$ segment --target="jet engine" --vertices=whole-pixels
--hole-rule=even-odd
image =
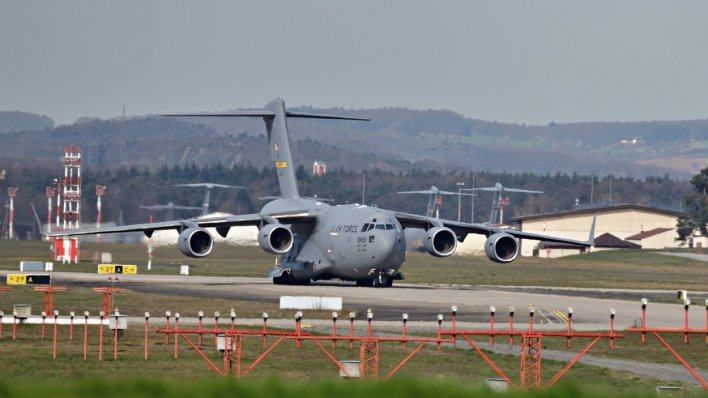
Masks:
[[[430,254],[436,257],[445,257],[449,256],[455,252],[457,243],[457,239],[455,234],[451,229],[443,227],[434,227],[426,231],[426,236],[424,240],[424,249]]]
[[[186,229],[179,234],[178,241],[178,246],[181,252],[188,257],[199,258],[207,256],[212,251],[213,245],[213,238],[207,230],[197,227],[192,227]]]
[[[518,257],[519,251],[519,241],[511,235],[506,233],[498,233],[490,236],[485,243],[485,253],[490,260],[500,263],[508,263],[513,261]]]
[[[258,235],[258,242],[262,249],[267,252],[273,254],[283,254],[288,252],[292,248],[294,239],[292,231],[288,228],[280,224],[267,224],[260,229]]]

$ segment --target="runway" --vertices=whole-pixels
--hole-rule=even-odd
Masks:
[[[496,307],[496,322],[504,322],[508,319],[510,306],[515,307],[514,320],[517,325],[529,322],[529,307],[534,306],[534,325],[538,328],[550,330],[565,329],[568,307],[573,307],[573,328],[577,330],[605,330],[609,329],[610,309],[616,310],[615,327],[618,331],[636,325],[641,316],[640,297],[649,297],[650,301],[647,310],[647,327],[679,328],[684,326],[684,306],[676,298],[674,291],[652,291],[543,288],[544,287],[442,286],[397,284],[392,288],[362,288],[348,283],[322,282],[306,286],[273,285],[268,278],[182,276],[177,275],[120,275],[120,288],[142,292],[167,294],[181,296],[215,298],[270,303],[278,303],[281,296],[309,296],[342,297],[344,309],[362,314],[371,308],[377,321],[400,321],[402,313],[408,313],[410,322],[435,322],[437,314],[442,314],[449,321],[451,305],[458,306],[458,319],[461,327],[486,327],[489,320],[490,306]],[[105,286],[106,275],[66,272],[52,272],[53,283],[58,286],[69,286],[79,284]],[[694,303],[689,310],[689,327],[703,329],[706,321],[705,292],[695,292]],[[664,303],[654,303],[653,299],[661,299]],[[610,296],[630,299],[604,298]],[[3,276],[11,271],[0,271]]]

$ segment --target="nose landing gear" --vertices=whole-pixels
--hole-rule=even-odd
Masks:
[[[373,280],[373,287],[377,288],[380,287],[391,287],[393,283],[393,280],[391,276],[383,271],[381,271]]]

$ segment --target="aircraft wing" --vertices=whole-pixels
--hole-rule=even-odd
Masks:
[[[47,233],[43,235],[50,237],[76,236],[102,234],[136,232],[143,232],[146,236],[150,237],[154,231],[161,230],[179,230],[190,227],[213,228],[225,228],[237,226],[257,226],[263,223],[268,223],[279,222],[283,224],[293,224],[314,222],[315,216],[306,211],[299,211],[269,214],[253,214],[233,215],[218,217],[198,218],[152,223],[136,224],[121,226],[87,229],[71,230]]]
[[[396,193],[401,194],[432,194],[449,195],[453,195],[458,196],[456,195],[467,196],[475,196],[475,194],[465,193],[461,193],[449,191],[439,190],[433,190],[427,189],[429,190],[407,191],[400,191]]]
[[[245,187],[236,185],[228,185],[213,183],[186,183],[182,184],[176,184],[172,186],[181,187],[203,187],[211,189],[214,188],[234,188],[245,189]]]
[[[595,221],[594,217],[588,240],[586,241],[580,241],[564,238],[525,232],[512,229],[494,227],[482,224],[460,222],[449,220],[432,218],[413,214],[398,212],[394,212],[395,216],[404,228],[413,228],[426,229],[432,226],[437,226],[450,228],[458,236],[458,240],[463,241],[467,234],[471,233],[489,236],[498,233],[505,233],[520,239],[526,239],[560,243],[566,243],[592,247],[594,238]]]

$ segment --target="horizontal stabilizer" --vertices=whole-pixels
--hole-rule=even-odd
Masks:
[[[366,121],[371,121],[367,118],[345,117],[347,116],[331,115],[324,114],[306,113],[298,112],[286,111],[286,116],[294,118],[302,118],[325,119],[345,120]]]
[[[186,114],[163,114],[159,116],[172,117],[275,117],[275,111],[259,110],[250,111],[246,110],[244,111],[236,111],[221,113],[208,113]]]
[[[275,117],[275,112],[265,110],[255,110],[253,111],[245,110],[243,111],[236,111],[220,113],[209,113],[187,114],[163,114],[159,116],[172,117],[261,117],[266,118]],[[344,116],[323,114],[309,113],[286,111],[285,113],[286,117],[295,118],[327,119],[364,121],[370,121],[370,119],[364,118],[348,117]]]
[[[541,191],[512,188],[508,188],[504,187],[503,192],[509,192],[527,193],[542,194],[543,192]],[[499,188],[495,187],[479,187],[481,188],[462,189],[465,190],[483,191],[490,192],[502,192]]]
[[[246,188],[242,186],[232,185],[228,185],[212,183],[187,183],[183,184],[176,184],[173,186],[186,187],[204,187],[209,189],[216,188],[235,188],[244,189]]]

